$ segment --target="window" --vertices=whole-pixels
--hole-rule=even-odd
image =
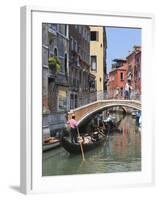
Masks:
[[[93,71],[97,71],[97,57],[95,56],[91,56],[91,70]]]
[[[67,36],[67,30],[68,28],[66,24],[64,27],[65,30],[64,31],[66,38]]]
[[[66,91],[59,90],[58,97],[58,110],[61,111],[66,111],[67,109],[67,98]]]
[[[91,39],[90,37],[91,41],[98,41],[98,32],[96,31],[91,31],[91,37],[90,35]]]
[[[128,72],[127,78],[128,80],[132,80],[132,72],[130,72],[132,71]]]
[[[72,51],[73,49],[73,38],[71,36],[70,41],[70,45]]]
[[[66,76],[67,74],[67,53],[65,53],[64,61],[65,71]]]
[[[77,42],[75,39],[74,44],[74,49],[77,53],[78,49]]]
[[[72,93],[70,96],[70,109],[73,109],[74,107],[74,102],[73,104],[74,100],[74,95]]]
[[[80,64],[80,60],[78,55],[77,57],[77,65],[79,68]]]
[[[122,71],[120,74],[120,80],[123,81],[124,79],[124,73]]]
[[[79,74],[79,79],[81,82],[82,78],[82,71],[80,71]]]
[[[57,48],[54,48],[54,56],[55,56],[59,55],[57,53]]]

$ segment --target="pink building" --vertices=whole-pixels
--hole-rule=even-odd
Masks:
[[[124,95],[124,89],[127,82],[131,87],[131,98],[139,98],[141,94],[141,47],[139,46],[134,46],[133,49],[126,58],[127,59],[115,59],[113,60],[112,69],[109,74],[108,89],[108,94],[109,98],[122,98]]]
[[[139,46],[134,46],[134,48],[132,52],[127,56],[127,64],[128,66],[127,79],[129,83],[132,87],[133,92],[138,95],[140,96],[141,94],[141,47]]]
[[[116,59],[112,61],[116,62],[115,63],[114,62],[112,66],[112,70],[109,74],[108,90],[108,94],[110,98],[122,98],[124,94],[124,89],[127,79],[127,61],[124,59]]]

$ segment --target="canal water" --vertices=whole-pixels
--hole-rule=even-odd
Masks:
[[[104,144],[99,147],[95,149],[85,153],[85,162],[82,161],[81,155],[72,155],[72,156],[61,147],[47,152],[43,153],[42,169],[43,169],[42,176],[65,175],[82,174],[107,173],[120,172],[141,171],[141,134],[139,128],[136,126],[135,119],[133,119],[131,115],[126,115],[122,120],[119,126],[122,132],[115,132],[107,137],[107,139]],[[114,117],[118,118],[122,116],[114,113]]]

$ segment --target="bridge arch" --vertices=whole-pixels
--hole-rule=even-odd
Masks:
[[[93,115],[94,114],[104,110],[108,108],[120,106],[124,109],[124,107],[132,108],[137,110],[141,110],[141,103],[140,101],[132,100],[99,100],[95,102],[93,102],[84,106],[82,106],[73,110],[70,112],[69,113],[69,119],[71,116],[73,112],[76,116],[76,118],[79,126],[85,119],[86,119]]]
[[[117,107],[117,105],[106,105],[108,106],[104,106],[100,108],[98,108],[93,110],[88,113],[85,113],[87,114],[83,116],[78,120],[78,124],[79,126],[82,122],[96,113],[100,112],[108,108]],[[139,110],[139,109],[135,107],[130,107],[138,110]],[[125,107],[129,107],[130,108],[129,106],[125,106]],[[123,107],[123,106],[124,105],[120,106]]]

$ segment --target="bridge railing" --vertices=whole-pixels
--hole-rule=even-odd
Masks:
[[[113,95],[115,96],[111,96],[108,92],[98,91],[96,92],[90,93],[87,95],[79,96],[77,100],[76,108],[79,107],[83,106],[87,104],[92,103],[98,100],[109,100],[114,99],[114,100],[116,99],[121,100],[119,99],[123,100],[125,99],[124,96],[119,95],[117,96]],[[129,99],[126,100],[139,100],[140,102],[140,95],[138,95],[135,91],[133,92],[132,92]]]

